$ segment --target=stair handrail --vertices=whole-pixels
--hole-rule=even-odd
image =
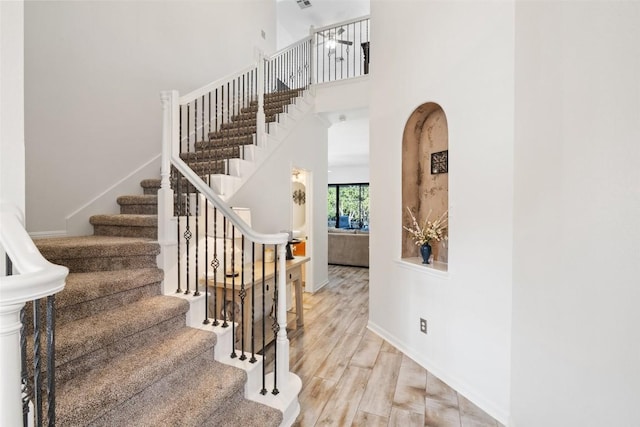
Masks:
[[[43,257],[24,228],[24,216],[15,205],[0,200],[0,252],[4,252],[11,263],[11,270],[17,270],[15,274],[0,276],[0,347],[2,354],[0,358],[0,369],[3,379],[0,383],[0,425],[21,425],[23,421],[23,406],[22,397],[20,336],[22,325],[20,313],[26,302],[54,295],[64,289],[68,268],[51,263]]]
[[[263,244],[274,244],[279,245],[288,243],[288,234],[284,233],[264,234],[256,231],[247,224],[236,212],[232,207],[218,196],[183,160],[176,156],[171,155],[171,165],[175,168],[212,204],[216,207],[218,211],[232,223],[247,239]]]
[[[348,25],[354,23],[361,21],[369,20],[370,19],[370,15],[365,15],[363,16],[354,18],[337,23],[332,24],[321,27],[315,28],[314,26],[314,33],[322,32],[335,28]]]
[[[297,41],[292,43],[285,47],[271,54],[265,55],[265,59],[270,60],[282,54],[292,50],[301,45],[310,41],[311,39],[311,35],[309,35]]]
[[[210,203],[235,227],[247,238],[256,243],[266,245],[270,244],[277,245],[278,254],[277,261],[277,290],[280,295],[286,295],[286,258],[285,247],[288,242],[289,235],[285,233],[268,234],[257,232],[251,227],[223,200],[180,158],[179,145],[179,134],[178,130],[180,99],[178,91],[162,91],[161,96],[163,111],[163,123],[161,177],[161,185],[158,195],[158,240],[162,248],[162,252],[167,254],[175,236],[171,223],[174,214],[173,207],[174,193],[170,184],[171,167],[176,170]],[[276,309],[279,328],[276,337],[276,350],[280,356],[276,359],[276,368],[275,381],[282,385],[286,383],[290,374],[289,365],[289,343],[286,332],[287,314],[285,298],[279,298]],[[163,269],[171,264],[163,259],[160,264]]]
[[[223,85],[228,82],[233,80],[251,70],[256,68],[256,63],[248,66],[237,72],[231,73],[221,78],[211,82],[186,94],[181,96],[179,99],[180,104],[184,104],[192,101],[208,93],[212,90]]]

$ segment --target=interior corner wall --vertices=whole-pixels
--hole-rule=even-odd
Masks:
[[[375,52],[371,60],[370,148],[371,217],[370,254],[370,327],[440,378],[501,422],[506,423],[509,412],[510,386],[513,177],[514,59],[514,2],[475,1],[427,2],[382,0],[371,2],[371,46]],[[402,212],[401,153],[404,127],[413,110],[426,102],[437,102],[446,113],[449,130],[449,212],[450,236],[448,273],[436,274],[400,261]],[[428,335],[420,333],[419,318],[428,319]]]
[[[146,163],[161,151],[161,119],[160,90],[175,89],[183,94],[254,63],[256,46],[270,54],[276,47],[276,31],[275,0],[161,1],[34,1],[25,2],[25,120],[27,229],[31,232],[65,232],[65,218],[130,173]],[[261,37],[261,30],[265,30],[266,40]]]
[[[255,230],[264,233],[275,233],[292,228],[292,186],[291,175],[292,167],[303,169],[307,175],[306,191],[306,203],[312,203],[310,218],[306,218],[309,237],[307,245],[307,254],[311,259],[311,263],[306,265],[306,278],[305,291],[314,292],[328,283],[327,226],[327,123],[310,112],[298,121],[285,139],[281,142],[270,156],[249,179],[229,200],[229,205],[250,208],[252,215],[252,225]]]
[[[24,212],[25,206],[25,158],[24,135],[24,97],[23,93],[24,85],[23,70],[24,66],[23,37],[23,23],[24,5],[22,1],[2,2],[0,4],[0,199],[17,207],[20,211]]]
[[[540,426],[640,426],[640,368],[639,302],[640,293],[640,99],[640,2],[589,2],[516,2],[515,65],[515,175],[512,358],[512,425],[517,427]]]

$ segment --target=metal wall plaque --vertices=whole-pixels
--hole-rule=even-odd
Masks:
[[[448,150],[437,152],[431,154],[431,174],[448,173]]]

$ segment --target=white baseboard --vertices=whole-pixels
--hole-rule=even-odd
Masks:
[[[471,387],[463,380],[451,375],[439,366],[436,365],[431,361],[422,357],[410,348],[402,343],[396,340],[394,336],[378,325],[369,321],[367,328],[384,339],[442,381],[447,384],[455,390],[495,419],[504,425],[509,425],[509,412],[508,408],[501,408],[497,405],[483,397],[479,392]]]
[[[33,239],[39,238],[60,237],[64,237],[68,235],[66,230],[51,230],[51,231],[29,232],[29,236]]]

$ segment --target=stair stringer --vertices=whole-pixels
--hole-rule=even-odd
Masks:
[[[298,122],[310,114],[314,114],[315,97],[310,90],[306,90],[287,107],[287,111],[278,115],[278,120],[269,124],[269,130],[263,141],[256,141],[255,145],[246,147],[245,159],[229,159],[228,175],[216,174],[209,176],[209,184],[224,201],[228,200],[249,181],[252,175],[256,173],[261,167],[285,140],[296,126]]]
[[[190,306],[187,316],[187,325],[191,327],[216,334],[216,345],[214,351],[214,357],[216,361],[244,370],[248,376],[244,388],[244,398],[269,406],[282,412],[283,416],[281,427],[289,427],[294,423],[300,412],[300,404],[298,399],[302,386],[301,378],[290,372],[285,384],[278,384],[279,393],[275,395],[268,391],[264,396],[260,392],[262,385],[262,373],[263,359],[261,355],[255,354],[257,362],[251,363],[247,360],[242,361],[238,357],[230,358],[233,346],[233,340],[232,329],[235,325],[224,328],[220,326],[214,326],[210,323],[204,325],[202,315],[205,309],[205,297],[203,293],[198,296],[179,294],[173,294],[178,298],[187,300]],[[269,384],[273,384],[274,376],[273,372],[266,375],[265,382],[269,389]],[[240,354],[239,349],[235,352]]]

